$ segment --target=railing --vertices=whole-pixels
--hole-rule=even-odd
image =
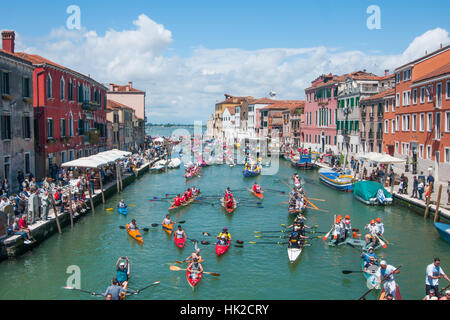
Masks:
[[[373,139],[374,135],[374,133],[373,132],[369,132],[368,137],[369,139]]]
[[[89,101],[84,101],[86,102],[83,102],[81,107],[82,107],[83,110],[96,111],[99,109],[100,105],[98,103]]]
[[[378,140],[382,140],[383,136],[382,132],[377,132],[376,137]]]

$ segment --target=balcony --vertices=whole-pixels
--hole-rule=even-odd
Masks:
[[[378,86],[366,86],[362,85],[361,88],[361,93],[372,93],[370,94],[378,93],[379,89],[378,90]]]
[[[373,140],[374,136],[374,133],[370,131],[368,134],[368,138],[369,140]]]
[[[361,139],[365,139],[366,137],[366,132],[362,131],[360,133],[360,137]]]
[[[383,135],[382,132],[377,132],[376,137],[377,140],[382,140],[383,139]]]
[[[383,119],[384,114],[382,113],[378,113],[377,115],[378,119]]]
[[[84,103],[83,101],[81,106],[83,110],[91,111],[95,111],[99,110],[100,106],[98,103],[89,101],[85,101]]]

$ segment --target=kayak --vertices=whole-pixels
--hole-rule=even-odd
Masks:
[[[143,240],[141,234],[139,230],[130,230],[129,228],[129,224],[127,224],[127,231],[129,235],[141,244],[143,244]]]
[[[186,242],[186,239],[184,238],[178,239],[175,237],[174,236],[174,241],[176,245],[180,248],[183,248]]]
[[[287,251],[289,260],[292,265],[298,259],[301,254],[303,250],[303,245],[302,245],[299,247],[295,247],[290,244],[289,243]]]
[[[232,208],[228,208],[225,204],[225,198],[222,198],[221,200],[221,204],[222,206],[227,212],[229,214],[233,213],[236,209],[237,207],[237,203],[235,198],[233,198],[233,206]]]
[[[220,256],[226,253],[228,250],[230,246],[230,243],[227,244],[229,245],[222,246],[224,245],[220,245],[217,243],[215,247],[215,251],[218,257],[219,256]]]
[[[167,232],[170,236],[172,234],[173,230],[173,223],[169,225],[165,224],[162,225],[163,230]]]
[[[126,215],[128,214],[128,209],[126,208],[118,208],[118,212],[121,214]]]
[[[200,195],[200,193],[197,194],[192,196],[192,198],[179,206],[175,206],[172,202],[171,204],[171,207],[168,208],[168,211],[173,211],[180,208],[185,207],[189,205],[195,201]]]
[[[395,296],[395,300],[402,300],[402,298],[399,288],[400,287],[396,284]],[[386,296],[384,288],[383,288],[381,293],[378,299],[379,300],[386,300]]]
[[[252,189],[250,190],[253,195],[262,200],[264,197],[263,191],[262,191],[259,193],[256,192]]]
[[[368,272],[366,272],[364,271],[365,267],[365,262],[363,258],[362,260],[362,270],[363,275],[366,279],[366,283],[370,285],[371,287],[375,287],[376,290],[380,289],[380,285],[378,282],[378,278],[376,275],[379,269],[379,266],[377,266],[369,267]]]
[[[187,270],[186,269],[186,274],[187,280],[191,288],[194,289],[198,284],[202,278],[203,272],[201,273],[192,272],[192,273]]]

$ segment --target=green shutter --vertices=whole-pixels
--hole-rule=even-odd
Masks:
[[[354,98],[351,98],[351,107],[354,107],[354,102],[355,102]]]
[[[359,97],[356,97],[356,105],[358,108],[360,99]]]

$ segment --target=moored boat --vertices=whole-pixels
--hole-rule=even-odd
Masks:
[[[321,182],[328,186],[341,191],[346,191],[351,192],[353,188],[354,178],[350,175],[342,174],[330,169],[324,168],[319,170],[319,177]]]
[[[435,222],[434,224],[436,229],[438,232],[441,238],[448,243],[450,243],[450,225],[448,224],[443,223],[439,222]]]
[[[132,230],[129,228],[129,224],[127,224],[126,227],[128,234],[137,241],[141,244],[143,244],[143,241],[142,236],[139,230]]]
[[[355,198],[364,203],[368,205],[389,205],[393,203],[393,198],[391,194],[385,189],[381,183],[374,181],[361,181],[354,184],[353,189],[353,194]]]
[[[291,163],[292,165],[293,166],[299,169],[309,170],[314,168],[314,165],[312,164],[312,160],[310,155],[301,155],[298,160],[298,161],[295,159],[293,159]]]

